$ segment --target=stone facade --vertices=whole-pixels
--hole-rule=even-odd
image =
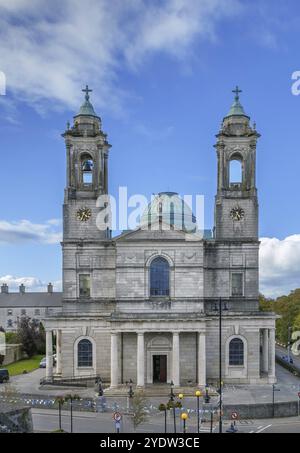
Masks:
[[[55,372],[64,376],[99,375],[113,387],[131,380],[140,387],[155,382],[172,382],[177,386],[185,384],[204,386],[208,383],[219,381],[219,307],[222,311],[221,336],[222,381],[236,383],[275,383],[275,315],[259,312],[258,294],[258,206],[255,173],[256,143],[259,136],[242,109],[237,94],[229,115],[225,117],[217,138],[218,178],[215,208],[215,227],[212,237],[190,236],[184,228],[177,228],[170,219],[169,229],[164,228],[158,214],[156,229],[146,225],[113,238],[107,230],[99,231],[95,220],[104,207],[96,203],[97,197],[108,193],[108,157],[110,146],[101,128],[101,119],[94,113],[87,91],[85,103],[74,119],[74,125],[64,133],[67,152],[67,184],[64,203],[63,274],[63,303],[61,313],[44,319],[47,336],[47,378]],[[158,257],[167,270],[165,293],[154,294],[151,274]],[[57,368],[52,370],[52,331],[56,331],[57,351]],[[232,181],[231,168],[232,160],[241,165],[241,178],[239,182]],[[158,207],[168,194],[159,194],[152,206]]]

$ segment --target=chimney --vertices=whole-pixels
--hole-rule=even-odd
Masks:
[[[19,286],[19,290],[20,294],[24,294],[25,292],[25,288],[24,284],[22,284]]]
[[[5,282],[3,285],[2,283],[1,289],[1,293],[3,293],[8,294],[9,290],[8,292],[8,286]]]
[[[47,286],[47,290],[49,294],[52,294],[53,292],[53,287],[52,283],[49,283]]]

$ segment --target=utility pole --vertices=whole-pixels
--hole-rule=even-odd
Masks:
[[[220,395],[220,407],[219,426],[219,433],[222,433],[222,301],[220,297],[219,302],[219,375]]]
[[[290,364],[291,348],[291,332],[292,328],[290,324],[290,323],[289,321],[288,330],[288,361]]]

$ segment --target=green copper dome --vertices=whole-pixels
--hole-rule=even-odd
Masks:
[[[173,192],[164,192],[157,194],[144,212],[141,218],[141,228],[158,222],[160,217],[165,224],[171,225],[174,229],[192,233],[197,230],[197,226],[196,219],[190,208],[178,194]]]
[[[93,91],[89,89],[87,84],[85,90],[81,90],[86,93],[85,96],[85,100],[83,104],[81,106],[78,115],[84,115],[93,116],[97,116],[91,103],[89,99],[89,92]]]
[[[233,103],[227,116],[225,117],[234,116],[247,116],[245,112],[243,107],[240,102],[239,95],[242,91],[240,90],[238,86],[237,86],[235,90],[233,90],[233,93],[235,93],[235,98],[234,103]]]
[[[82,105],[80,108],[78,115],[85,115],[96,116],[96,114],[92,105],[87,99]]]

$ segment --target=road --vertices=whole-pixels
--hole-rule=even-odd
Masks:
[[[265,433],[300,433],[300,418],[288,418],[284,419],[252,420],[237,422],[238,433],[264,434]],[[100,414],[96,413],[88,413],[74,412],[73,419],[73,433],[115,433],[115,427],[111,413]],[[58,412],[53,410],[37,409],[32,409],[34,428],[35,432],[46,432],[58,430]],[[164,418],[161,414],[150,417],[146,423],[136,430],[139,433],[164,433]],[[122,421],[120,433],[126,433],[133,432],[132,422],[128,416],[124,416]],[[65,431],[70,432],[70,413],[66,411],[62,411],[62,426]],[[196,433],[197,429],[196,418],[187,421],[187,433]],[[168,416],[167,433],[174,433],[173,424],[173,419]],[[210,432],[209,423],[201,426],[201,434]],[[183,433],[181,422],[177,417],[177,433]],[[224,421],[223,428],[224,433],[230,426],[231,421]],[[218,425],[215,421],[213,428],[214,433],[218,433]]]
[[[280,355],[281,356],[286,356],[288,353],[287,349],[281,346],[277,345],[276,346],[276,353]],[[295,365],[300,368],[300,358],[299,356],[295,356],[291,351],[291,356],[293,359]]]

